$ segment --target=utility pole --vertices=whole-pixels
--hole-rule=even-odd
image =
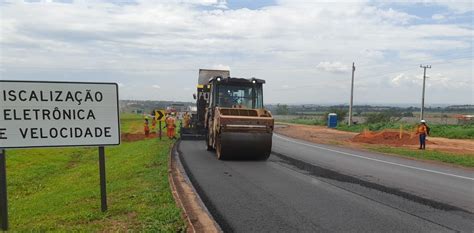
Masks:
[[[425,95],[425,87],[426,75],[426,71],[427,67],[429,70],[431,67],[431,65],[424,65],[426,66],[420,65],[421,66],[419,67],[424,69],[423,80],[422,98],[421,109],[420,120],[423,120],[424,118],[424,111]]]
[[[349,116],[348,125],[351,126],[353,121],[352,118],[353,112],[352,114],[353,103],[353,99],[354,83],[354,79],[355,65],[353,61],[352,68],[352,76],[351,89],[351,93],[349,109]]]

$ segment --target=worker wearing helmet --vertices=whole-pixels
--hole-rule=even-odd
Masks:
[[[424,150],[426,147],[426,137],[428,134],[428,127],[425,120],[421,120],[420,123],[417,128],[416,133],[418,136],[419,134],[419,142],[420,144],[419,149]]]
[[[146,137],[150,136],[149,135],[150,130],[149,127],[149,123],[148,118],[146,118],[144,124],[144,132]]]
[[[183,117],[183,127],[185,128],[189,128],[190,126],[190,114],[189,116],[188,112],[185,112],[184,116]]]
[[[167,117],[165,121],[167,130],[167,135],[169,139],[176,139],[175,134],[176,123],[174,122],[176,121],[173,115],[170,114],[169,117]]]
[[[153,116],[152,121],[152,125],[151,130],[152,132],[155,131],[156,125],[156,120]]]

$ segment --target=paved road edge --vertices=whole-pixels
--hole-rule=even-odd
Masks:
[[[184,217],[187,223],[187,232],[222,232],[220,227],[205,206],[200,197],[191,183],[181,163],[179,156],[177,156],[178,151],[177,148],[180,141],[178,141],[173,144],[169,154],[168,173],[168,178],[173,196],[178,206],[182,209]]]

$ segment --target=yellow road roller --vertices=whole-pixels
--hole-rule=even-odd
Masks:
[[[209,95],[205,109],[204,126],[207,131],[206,136],[207,150],[216,150],[217,158],[221,160],[234,159],[250,159],[265,160],[270,156],[272,144],[272,137],[274,126],[274,120],[270,112],[264,108],[263,99],[263,86],[265,80],[253,78],[248,79],[242,78],[229,77],[217,75],[210,78],[207,84]]]

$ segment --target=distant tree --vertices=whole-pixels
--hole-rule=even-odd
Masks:
[[[379,123],[383,123],[390,122],[393,115],[391,115],[389,111],[385,111],[387,112],[372,113],[368,114],[367,115],[366,123],[368,124]]]
[[[283,105],[277,104],[276,113],[278,115],[288,115],[289,109],[288,111],[288,107],[287,105]]]
[[[404,117],[414,117],[414,116],[413,112],[409,111],[405,112],[401,115]]]

